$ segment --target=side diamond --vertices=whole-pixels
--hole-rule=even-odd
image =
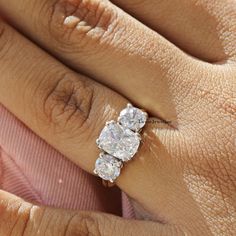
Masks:
[[[143,111],[142,110],[132,106],[131,104],[128,104],[127,107],[120,112],[120,117],[119,115],[118,121],[123,127],[128,128],[132,130],[137,132],[142,128],[143,128],[147,120],[147,113]]]
[[[94,173],[96,174],[103,179],[112,182],[120,175],[120,171],[122,167],[122,162],[118,160],[109,154],[101,153],[98,159],[96,160]]]

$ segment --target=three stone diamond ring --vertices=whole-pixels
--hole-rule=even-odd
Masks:
[[[140,133],[145,124],[147,120],[148,116],[146,112],[127,103],[127,107],[121,111],[117,121],[112,120],[107,122],[100,135],[96,142],[98,146],[101,150],[99,157],[96,162],[94,172],[96,174],[104,180],[113,183],[120,174],[123,163],[131,160],[137,152],[141,141],[141,137]]]

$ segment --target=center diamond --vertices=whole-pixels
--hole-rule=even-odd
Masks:
[[[110,121],[112,122],[108,122],[102,131],[97,141],[98,146],[106,152],[115,157],[123,161],[127,161],[131,159],[136,153],[140,144],[140,138],[139,134],[132,131],[123,127],[114,121]]]

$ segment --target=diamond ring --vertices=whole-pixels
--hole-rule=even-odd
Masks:
[[[94,173],[100,177],[104,180],[113,183],[120,174],[123,163],[131,160],[137,152],[140,145],[141,139],[140,133],[146,122],[149,115],[144,111],[131,105],[132,104],[127,104],[127,107],[121,111],[117,121],[111,120],[113,121],[106,122],[105,126],[101,132],[99,137],[96,141],[98,148],[102,150],[95,164]]]

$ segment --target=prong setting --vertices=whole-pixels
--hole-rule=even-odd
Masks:
[[[112,121],[107,121],[106,123],[107,127],[108,125],[116,123],[114,120],[110,120]]]
[[[137,136],[140,141],[142,140],[140,133],[136,133]]]
[[[127,108],[132,108],[134,106],[130,103],[128,103],[127,106]]]
[[[100,140],[98,139],[96,139],[96,144],[99,145],[100,144]]]

